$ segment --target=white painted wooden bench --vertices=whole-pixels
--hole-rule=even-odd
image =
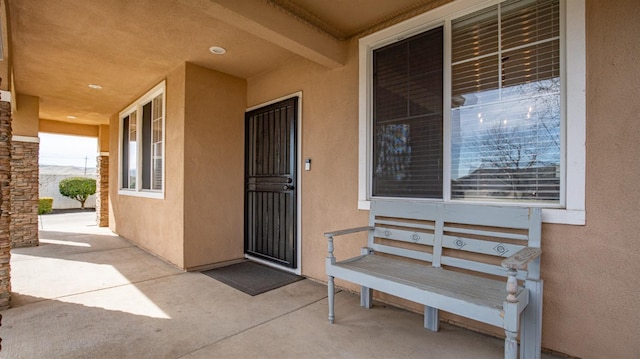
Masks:
[[[540,277],[541,212],[540,208],[381,200],[373,200],[371,204],[369,226],[324,233],[328,240],[328,256],[326,262],[326,271],[328,276],[329,322],[334,323],[334,277],[361,285],[361,306],[371,308],[372,289],[425,305],[424,327],[438,332],[439,319],[438,311],[442,310],[505,329],[505,358],[518,358],[517,336],[520,331],[520,358],[540,358],[541,341],[543,282]],[[334,255],[334,237],[368,230],[368,247],[363,248],[360,256],[338,261]]]

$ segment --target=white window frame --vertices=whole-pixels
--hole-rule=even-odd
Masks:
[[[543,222],[550,223],[585,225],[585,214],[586,112],[586,77],[585,0],[560,0],[561,12],[561,62],[563,67],[562,88],[562,102],[564,110],[563,133],[565,144],[562,154],[562,180],[560,205],[551,205],[552,208],[543,208]],[[438,26],[445,26],[445,44],[450,44],[450,28],[451,20],[486,7],[497,4],[504,0],[456,0],[433,10],[359,39],[359,178],[358,209],[369,210],[370,206],[372,181],[371,177],[372,159],[372,70],[373,50],[377,49]],[[436,201],[450,201],[450,144],[448,111],[445,111],[444,125],[445,137],[443,142],[445,155],[444,182],[444,199]],[[450,66],[451,49],[449,45],[445,45],[444,91],[445,99],[451,97]],[[526,204],[545,207],[545,204]],[[434,201],[427,199],[409,199],[413,200]],[[398,198],[399,202],[408,198]]]
[[[165,199],[166,157],[166,81],[162,81],[129,106],[119,113],[118,122],[119,120],[118,159],[118,195],[134,196],[148,198],[161,199]],[[162,94],[162,158],[163,162],[162,175],[162,189],[158,190],[142,189],[142,151],[139,145],[136,161],[137,176],[135,189],[123,188],[122,179],[122,160],[123,146],[122,142],[123,136],[123,118],[136,111],[137,130],[136,128],[136,141],[138,144],[142,142],[142,114],[143,106]],[[154,153],[151,153],[152,158]]]

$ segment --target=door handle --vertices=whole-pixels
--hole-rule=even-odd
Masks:
[[[287,191],[288,190],[293,190],[295,187],[291,185],[284,185],[283,190]]]

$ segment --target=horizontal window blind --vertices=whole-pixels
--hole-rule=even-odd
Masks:
[[[162,190],[163,182],[163,164],[164,160],[163,155],[163,98],[161,94],[153,99],[152,122],[152,173],[151,190]]]
[[[442,198],[443,148],[443,29],[440,27],[373,51],[373,152],[372,195],[377,196],[428,198]]]
[[[560,193],[560,161],[561,143],[559,9],[558,0],[511,0],[452,21],[452,101],[451,105],[452,151],[452,199],[549,201],[558,202]]]
[[[162,147],[163,143],[162,128],[163,113],[162,100],[162,95],[159,95],[147,103],[142,106],[142,113],[143,123],[142,130],[143,134],[142,139],[142,190],[162,190],[162,170],[163,160]]]
[[[138,157],[137,148],[137,123],[136,112],[132,112],[129,116],[128,137],[128,141],[127,145],[128,149],[127,153],[128,155],[128,166],[127,171],[128,175],[127,184],[129,189],[136,189],[137,183],[136,184],[137,172],[137,155]]]
[[[122,136],[120,145],[122,150],[121,155],[121,188],[129,188],[129,128],[130,116],[125,116],[122,120]]]

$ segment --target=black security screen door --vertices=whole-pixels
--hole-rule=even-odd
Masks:
[[[245,254],[268,260],[290,268],[297,268],[296,256],[296,199],[297,195],[296,184],[297,163],[296,150],[297,98],[293,98],[248,112],[245,117]]]

